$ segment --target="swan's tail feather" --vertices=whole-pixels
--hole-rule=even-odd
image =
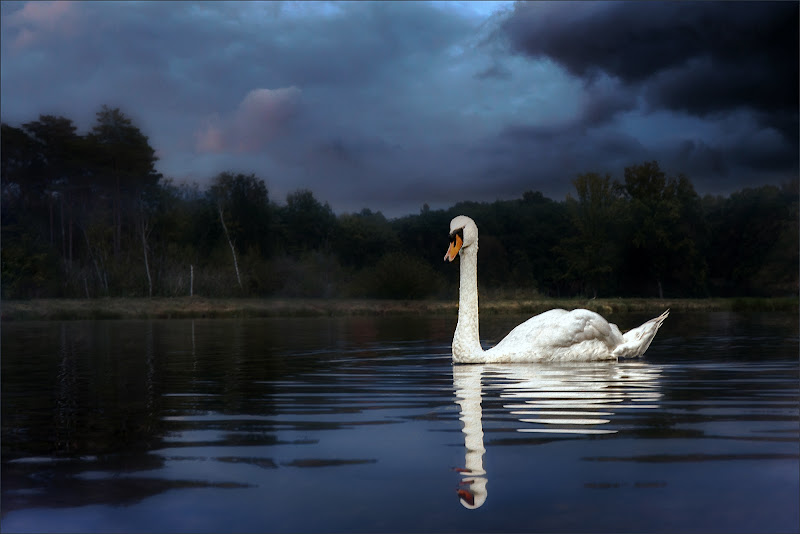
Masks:
[[[650,345],[660,327],[669,314],[669,310],[666,310],[663,314],[642,324],[642,325],[627,332],[623,336],[624,342],[616,348],[613,352],[615,356],[624,358],[639,357],[643,355]]]

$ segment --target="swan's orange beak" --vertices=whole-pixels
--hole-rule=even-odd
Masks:
[[[457,489],[457,493],[460,499],[464,500],[469,506],[474,506],[474,495],[470,492],[466,490],[462,489]]]
[[[452,262],[455,258],[460,250],[463,244],[463,240],[459,234],[455,234],[444,257],[444,261]]]

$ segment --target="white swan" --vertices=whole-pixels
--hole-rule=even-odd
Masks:
[[[616,325],[610,323],[597,313],[584,309],[568,311],[561,309],[550,310],[521,323],[493,348],[484,351],[480,344],[479,332],[477,274],[478,228],[471,218],[462,215],[454,218],[450,224],[450,245],[444,259],[452,262],[456,256],[460,256],[460,276],[458,320],[452,344],[452,354],[454,363],[508,363],[521,362],[609,360],[624,357],[639,357],[646,351],[659,328],[668,315],[669,311],[623,334]]]

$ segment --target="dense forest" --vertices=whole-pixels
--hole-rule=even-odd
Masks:
[[[798,291],[798,180],[739,191],[727,197],[698,195],[687,176],[667,176],[655,161],[628,166],[620,180],[593,172],[573,177],[574,192],[561,202],[530,190],[520,198],[489,203],[462,202],[442,211],[422,207],[420,213],[390,220],[371,209],[337,215],[308,189],[291,192],[282,203],[269,196],[268,182],[252,174],[220,173],[207,190],[177,184],[155,171],[156,155],[147,138],[123,112],[103,106],[92,129],[82,136],[69,118],[47,115],[18,127],[2,124],[2,298],[198,295],[223,296],[454,298],[458,269],[442,261],[451,217],[463,213],[475,219],[480,229],[479,279],[483,293],[496,296],[652,296],[675,297],[796,295]]]

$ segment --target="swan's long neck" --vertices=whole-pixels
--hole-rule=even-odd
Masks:
[[[481,401],[482,401],[482,366],[453,366],[453,381],[457,402],[460,406],[461,418],[465,444],[465,469],[462,473],[464,477],[461,484],[468,484],[469,490],[466,495],[462,495],[462,504],[466,507],[472,509],[480,507],[485,501],[487,496],[487,479],[483,464],[483,457],[485,450],[483,438]]]
[[[467,248],[462,249],[460,256],[460,277],[458,321],[454,336],[452,348],[453,352],[453,361],[457,363],[478,363],[484,361],[484,352],[480,344],[479,335],[478,293],[477,282],[477,242]]]

